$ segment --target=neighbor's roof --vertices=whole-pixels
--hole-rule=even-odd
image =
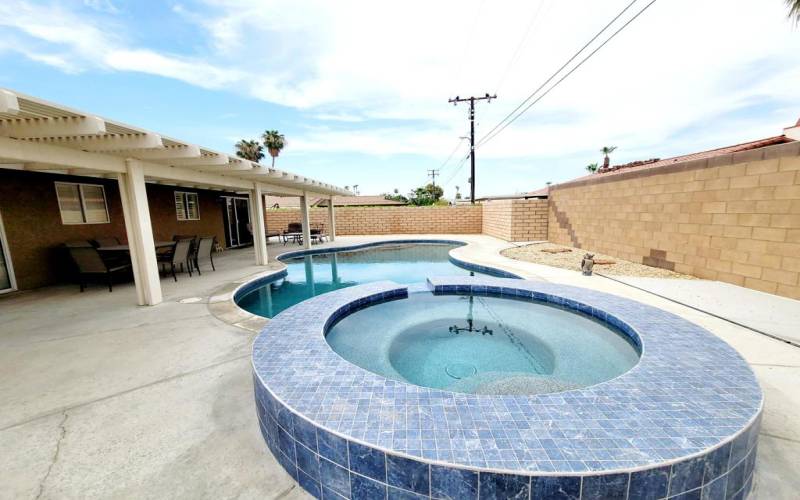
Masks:
[[[385,199],[383,195],[365,195],[363,196],[333,196],[334,206],[398,206],[407,204],[400,201],[390,200]],[[300,202],[299,197],[266,196],[266,207],[270,208],[277,204],[280,208],[300,208]],[[309,206],[327,206],[327,199],[317,197],[313,197],[309,199]]]
[[[601,169],[595,174],[590,174],[571,180],[570,182],[594,178],[611,176],[617,174],[638,171],[655,169],[687,161],[712,158],[729,154],[792,142],[793,140],[785,135],[781,135],[730,146],[694,153],[663,159],[656,158],[648,160],[641,160],[619,165],[615,165],[607,169]]]
[[[366,195],[362,196],[334,196],[333,198],[334,206],[392,206],[405,205],[407,204],[401,201],[387,199],[381,195]],[[324,199],[320,199],[315,205],[324,206],[328,206],[328,200]]]
[[[498,195],[476,198],[476,201],[487,201],[496,200],[517,199],[542,198],[547,198],[549,193],[549,186],[537,190],[528,192],[519,193],[503,195]]]
[[[347,190],[310,178],[276,169],[138,127],[70,108],[11,90],[0,88],[0,162],[6,165],[24,161],[22,168],[45,171],[69,168],[69,173],[88,174],[102,170],[104,160],[111,174],[124,171],[125,159],[139,160],[147,165],[145,172],[146,178],[165,178],[198,179],[198,187],[216,180],[220,186],[229,182],[252,186],[254,182],[273,192],[288,193],[311,192],[321,195],[350,194]],[[43,158],[42,164],[35,164],[31,157]],[[83,165],[75,165],[76,159],[80,159]]]

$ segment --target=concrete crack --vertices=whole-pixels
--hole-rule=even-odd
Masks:
[[[52,470],[58,459],[60,452],[62,443],[66,435],[66,422],[68,418],[66,410],[63,414],[63,418],[59,425],[60,434],[56,444],[55,450],[50,464],[44,476],[40,482],[37,494],[35,498],[38,500],[43,496],[45,484],[51,474]]]

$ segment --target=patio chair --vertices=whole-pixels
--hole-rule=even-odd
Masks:
[[[297,235],[302,233],[302,224],[293,222],[287,224],[287,229],[283,232],[282,237],[285,246],[291,237],[295,242],[301,242]]]
[[[121,244],[120,240],[116,237],[105,237],[103,238],[97,238],[93,240],[97,247],[101,247],[116,246]]]
[[[157,260],[162,265],[165,272],[170,272],[177,283],[176,271],[179,267],[182,272],[185,264],[190,277],[192,276],[192,262],[190,259],[190,253],[192,246],[193,239],[182,239],[177,241],[176,245],[170,248],[168,252],[157,254]]]
[[[213,254],[216,237],[212,236],[212,237],[201,237],[195,246],[197,250],[194,254],[194,259],[193,261],[199,275],[201,275],[200,264],[207,259],[210,263],[213,271],[215,271],[215,266],[213,260]]]
[[[68,248],[85,248],[87,247],[94,248],[92,244],[87,240],[72,240],[74,241],[69,241],[64,243],[64,246]]]
[[[324,238],[328,236],[324,231],[324,224],[319,223],[313,226],[310,230],[310,234],[312,241],[324,242]]]
[[[119,272],[131,270],[131,264],[111,264],[103,260],[96,248],[90,245],[86,246],[70,246],[66,244],[71,258],[77,267],[81,293],[85,289],[87,277],[105,275],[108,283],[109,292],[113,291],[113,274]]]

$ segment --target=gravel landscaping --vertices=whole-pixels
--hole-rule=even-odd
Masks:
[[[543,243],[535,243],[505,250],[500,253],[506,257],[522,261],[579,271],[582,258],[585,253],[590,250],[576,248],[545,242]],[[605,261],[614,263],[596,263],[594,269],[597,273],[610,275],[663,278],[686,279],[697,279],[692,276],[628,261],[600,253],[595,253],[595,261]]]

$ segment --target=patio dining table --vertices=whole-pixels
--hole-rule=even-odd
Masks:
[[[102,246],[97,248],[98,251],[105,252],[114,252],[129,251],[129,245],[125,244],[120,244],[118,245]],[[157,241],[154,245],[156,249],[174,246],[177,243],[174,241]]]

